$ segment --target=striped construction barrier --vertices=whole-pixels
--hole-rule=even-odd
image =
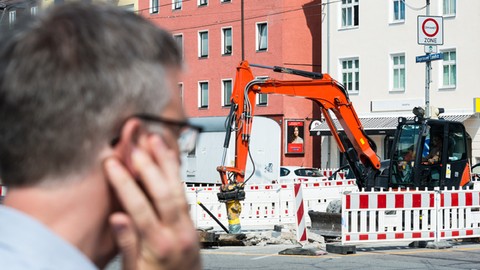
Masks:
[[[241,224],[243,229],[272,229],[274,225],[285,224],[295,225],[296,221],[296,215],[294,189],[294,183],[284,184],[249,185],[245,185],[246,199],[242,202]],[[221,230],[221,227],[197,204],[198,200],[224,224],[228,223],[226,212],[225,204],[218,202],[217,194],[220,188],[219,185],[207,185],[202,187],[192,186],[186,186],[185,188],[188,204],[189,202],[191,217],[195,224],[198,228],[209,227],[213,227],[217,230]],[[310,210],[321,211],[325,211],[331,200],[340,200],[343,192],[358,190],[353,180],[338,180],[332,181],[313,182],[307,182],[301,183],[303,193],[304,211],[306,213]],[[308,215],[305,215],[306,226],[310,224],[310,219]]]
[[[367,241],[398,240],[414,239],[419,240],[428,240],[435,236],[435,221],[431,217],[435,209],[434,197],[434,193],[429,191],[389,191],[385,192],[356,192],[345,195],[342,201],[342,241],[343,243]]]
[[[445,191],[439,194],[438,218],[439,222],[438,227],[439,239],[462,238],[480,236],[480,191],[465,191]]]
[[[480,237],[480,192],[475,190],[438,190],[430,191],[409,190],[405,191],[359,192],[344,194],[342,200],[342,244],[365,242],[433,240],[437,241],[455,238]]]
[[[303,196],[302,187],[301,183],[296,183],[294,186],[295,205],[296,207],[296,223],[297,241],[301,243],[307,241],[307,233],[305,221],[306,217],[306,213],[304,210]]]
[[[243,229],[272,229],[275,224],[296,224],[300,222],[296,201],[295,184],[302,187],[304,213],[311,210],[323,212],[332,200],[342,200],[342,220],[341,235],[343,244],[369,242],[412,241],[429,240],[438,241],[446,239],[480,237],[480,190],[418,190],[370,192],[360,191],[356,188],[354,180],[343,180],[339,182],[330,181],[283,184],[255,185],[246,185],[246,198],[242,203],[241,225]],[[219,190],[219,186],[207,186],[205,187],[186,187],[187,198],[191,207],[191,216],[197,227],[208,227],[213,226],[217,231],[222,229],[195,202],[201,201],[223,224],[227,224],[227,219],[225,205],[218,202],[216,194]],[[305,226],[311,225],[310,217],[305,215]]]

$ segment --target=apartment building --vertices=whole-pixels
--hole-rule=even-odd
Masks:
[[[139,0],[139,13],[155,23],[169,30],[181,46],[185,63],[185,72],[179,86],[187,114],[195,119],[216,116],[226,116],[230,109],[230,98],[235,77],[236,68],[243,58],[251,63],[267,66],[282,66],[310,71],[321,71],[321,1],[293,0],[289,1],[267,0],[257,1],[245,0]],[[276,121],[280,127],[282,150],[281,165],[320,166],[320,137],[308,137],[308,127],[312,119],[319,116],[319,111],[314,109],[311,101],[305,99],[279,95],[269,95],[259,94],[256,101],[255,115],[268,117]],[[304,137],[302,150],[288,148],[287,139],[294,130],[300,126],[299,134]],[[269,76],[278,79],[292,79],[296,77],[272,72],[267,69],[253,68],[254,76]]]
[[[480,8],[480,1],[430,0],[430,7],[425,6],[427,1],[397,0],[349,0],[335,1],[323,1],[322,28],[322,71],[330,74],[345,85],[356,110],[365,128],[375,141],[378,147],[378,153],[381,158],[387,158],[398,116],[414,116],[411,112],[414,106],[424,106],[426,98],[426,63],[416,63],[416,56],[426,55],[425,46],[417,43],[418,32],[417,17],[426,15],[443,17],[443,45],[437,45],[437,53],[443,53],[443,59],[431,62],[431,71],[429,97],[431,106],[445,108],[444,118],[462,121],[472,139],[472,163],[480,162],[480,104],[479,100],[480,94],[476,78],[479,69],[480,57],[478,50],[480,46],[480,35],[468,33],[480,27],[480,18],[477,13]],[[335,143],[332,139],[325,124],[321,124],[313,133],[322,135],[322,167],[338,167],[341,159]]]

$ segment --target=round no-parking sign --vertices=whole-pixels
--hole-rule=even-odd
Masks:
[[[443,45],[443,17],[439,16],[417,16],[417,23],[418,29],[417,27],[418,38],[417,42],[421,45]]]

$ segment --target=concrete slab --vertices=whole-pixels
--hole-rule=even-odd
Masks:
[[[290,248],[283,250],[278,253],[280,255],[294,255],[313,256],[319,256],[328,254],[329,253],[325,251],[320,249],[312,248],[296,247],[294,248]]]
[[[426,248],[435,249],[442,249],[451,248],[452,246],[449,242],[442,240],[443,241],[435,242],[428,242],[426,246]]]
[[[352,254],[356,254],[356,246],[354,245],[343,245],[340,243],[328,243],[330,244],[326,244],[326,248],[327,252],[338,254],[344,254],[342,255]]]

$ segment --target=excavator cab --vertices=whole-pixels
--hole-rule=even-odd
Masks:
[[[444,188],[460,188],[465,186],[469,183],[470,177],[470,171],[467,153],[467,134],[462,123],[440,119],[425,119],[407,120],[404,118],[399,118],[399,122],[393,146],[389,172],[390,186],[394,188],[425,188],[432,189],[437,187]]]

